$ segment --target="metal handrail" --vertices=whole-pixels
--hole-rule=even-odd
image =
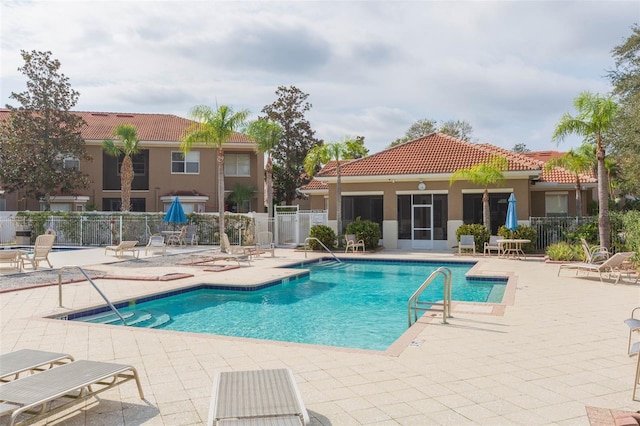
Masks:
[[[448,325],[447,318],[452,318],[451,311],[452,285],[452,275],[451,270],[445,267],[440,267],[429,276],[423,283],[413,294],[409,299],[408,304],[408,323],[409,327],[418,320],[417,311],[442,311],[443,315],[442,323]],[[421,302],[417,300],[422,293],[438,275],[442,275],[444,280],[443,301],[442,303],[434,302]],[[433,305],[438,306],[442,305],[442,309],[433,309]],[[429,307],[424,307],[419,305],[429,305]],[[413,314],[413,322],[412,319],[412,312]]]
[[[62,272],[65,270],[73,269],[75,268],[79,270],[110,307],[112,311],[116,314],[125,326],[127,325],[126,321],[113,304],[109,300],[106,296],[97,286],[85,271],[81,267],[72,265],[64,266],[58,271],[58,277],[59,307],[62,308]]]
[[[305,259],[307,256],[307,248],[308,244],[307,244],[309,240],[314,240],[318,242],[328,253],[332,255],[335,260],[339,263],[343,263],[342,262],[339,258],[335,256],[335,254],[322,243],[318,238],[314,237],[307,237],[304,242],[305,251]]]

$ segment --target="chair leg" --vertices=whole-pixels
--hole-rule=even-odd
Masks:
[[[632,399],[632,400],[636,401],[636,392],[638,384],[640,380],[640,354],[638,354],[638,358],[637,362],[636,369],[634,384]]]

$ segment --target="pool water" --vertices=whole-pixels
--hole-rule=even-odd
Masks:
[[[376,350],[384,350],[407,330],[407,303],[409,298],[428,276],[442,264],[410,262],[345,262],[332,268],[319,265],[307,266],[309,273],[260,290],[252,291],[209,289],[204,286],[172,296],[134,304],[119,309],[123,314],[140,309],[165,312],[172,320],[156,328],[162,329],[334,346]],[[501,302],[507,281],[467,280],[465,274],[473,264],[446,265],[453,272],[452,296],[454,300],[477,302]],[[438,276],[420,298],[421,302],[435,302],[443,298],[443,279]]]

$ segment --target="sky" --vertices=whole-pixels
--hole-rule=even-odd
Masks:
[[[559,144],[552,142],[553,130],[564,113],[574,113],[573,99],[584,91],[606,94],[612,90],[606,72],[614,68],[611,50],[632,35],[631,26],[640,22],[640,1],[256,1],[0,1],[0,104],[18,106],[9,94],[26,90],[26,77],[16,69],[24,64],[20,50],[50,51],[80,96],[75,111],[167,113],[189,118],[189,112],[194,105],[230,105],[234,110],[249,109],[251,119],[257,119],[263,107],[275,102],[278,86],[295,86],[307,95],[312,107],[305,115],[317,137],[329,143],[351,136],[363,136],[371,154],[385,148],[418,120],[465,120],[473,127],[472,142],[490,143],[509,150],[521,143],[531,150],[566,150],[582,142],[574,136]]]

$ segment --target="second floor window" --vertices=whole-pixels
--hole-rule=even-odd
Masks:
[[[247,177],[251,176],[250,169],[250,158],[249,154],[226,154],[224,164],[224,172],[225,176],[243,176]]]
[[[178,173],[195,174],[199,173],[200,153],[197,151],[192,151],[185,153],[179,151],[175,152],[172,152],[171,156],[171,173]]]
[[[131,157],[134,174],[134,176],[145,176],[147,172],[147,166],[146,159],[145,155],[141,154],[132,154]],[[125,155],[120,155],[118,158],[117,168],[118,166],[118,175],[120,175],[122,164]]]

